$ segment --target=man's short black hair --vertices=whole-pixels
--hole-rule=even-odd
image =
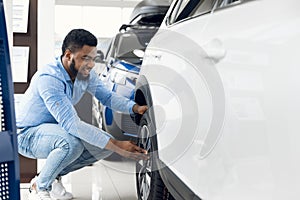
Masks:
[[[82,48],[85,45],[97,47],[97,39],[93,34],[86,30],[82,29],[73,29],[67,34],[63,42],[62,47],[62,54],[63,56],[67,48],[73,52],[76,52],[77,50]]]

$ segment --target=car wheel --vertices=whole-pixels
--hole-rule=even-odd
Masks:
[[[156,136],[151,133],[152,129],[148,115],[144,114],[140,121],[140,125],[138,133],[139,137],[137,143],[139,147],[146,149],[151,156],[149,160],[144,161],[143,159],[136,163],[136,174],[137,194],[139,200],[172,200],[174,199],[169,192],[163,181],[155,164],[156,155],[155,151],[157,148],[155,144],[154,140],[156,140]]]

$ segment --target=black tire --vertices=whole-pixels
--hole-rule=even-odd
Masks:
[[[153,134],[154,129],[149,118],[148,114],[146,112],[140,120],[140,124],[138,134],[139,136],[137,141],[137,145],[145,149],[150,153],[151,157],[148,161],[140,161],[136,163],[136,175],[137,195],[139,200],[175,200],[169,192],[163,181],[155,164],[156,163],[157,155],[156,151],[157,149],[156,140],[156,136],[157,135]]]

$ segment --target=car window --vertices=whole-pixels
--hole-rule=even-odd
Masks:
[[[178,9],[178,13],[181,13],[183,10],[191,0],[182,0]]]
[[[196,16],[206,13],[210,12],[213,8],[215,1],[213,0],[205,0],[207,1],[203,1],[197,5],[197,6],[194,10],[190,15],[191,16]]]
[[[170,24],[177,22],[178,22],[187,18],[199,15],[210,12],[212,10],[215,0],[179,0],[175,6],[170,16],[169,20]]]
[[[180,8],[181,1],[179,0],[177,1],[176,1],[175,5],[174,5],[170,14],[167,18],[167,22],[168,24],[172,24],[175,20],[177,16],[178,11]]]
[[[241,1],[239,0],[219,0],[218,7],[219,8],[225,7],[234,3],[237,3]]]
[[[135,56],[134,50],[145,50],[145,49],[153,36],[157,31],[158,27],[156,28],[152,28],[142,29],[144,28],[136,29],[131,29],[125,32],[118,33],[115,37],[110,50],[109,57],[111,57],[119,60],[123,60],[129,62],[133,64],[141,64],[142,59],[136,55]]]

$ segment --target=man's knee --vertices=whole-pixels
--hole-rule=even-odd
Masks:
[[[66,149],[69,153],[71,155],[76,157],[82,154],[84,147],[81,140],[78,138],[74,136],[71,135],[63,139],[62,143],[61,148]]]

